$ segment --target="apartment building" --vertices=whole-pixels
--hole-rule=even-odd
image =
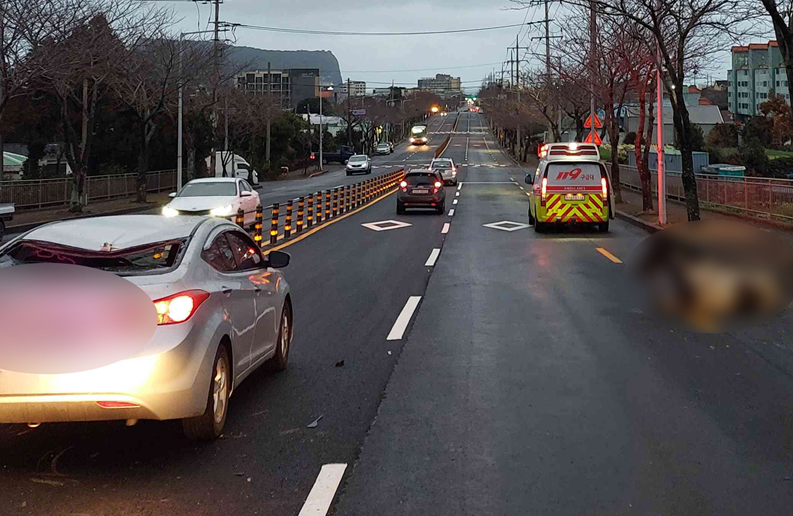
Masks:
[[[728,72],[728,111],[738,120],[761,114],[758,106],[775,94],[783,96],[790,104],[790,91],[787,77],[778,43],[772,40],[766,43],[753,43],[746,46],[733,46],[731,50],[732,58],[732,67]]]
[[[302,100],[319,96],[320,86],[320,78],[319,69],[288,69],[284,70],[258,70],[244,72],[236,76],[236,85],[249,93],[262,94],[268,94],[280,99],[282,109],[288,110],[293,109]]]

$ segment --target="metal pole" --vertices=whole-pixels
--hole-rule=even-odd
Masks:
[[[178,116],[177,171],[177,191],[181,189],[183,178],[183,171],[182,167],[183,155],[183,85],[183,56],[182,58],[183,45],[182,45],[184,34],[180,33],[179,45],[178,49],[179,53],[179,59],[178,63],[179,67],[179,77],[178,100]]]
[[[546,50],[546,85],[549,105],[550,104],[551,82],[551,72],[550,49],[549,11],[549,0],[544,0],[545,14],[545,28]],[[548,142],[554,142],[554,136],[552,124],[549,120],[548,125]]]
[[[323,154],[323,111],[322,88],[320,85],[319,98],[320,123],[319,132],[319,170],[323,170],[324,165]]]
[[[663,93],[662,70],[662,56],[659,42],[657,38],[657,87],[657,151],[658,165],[657,163],[658,181],[657,187],[658,193],[658,218],[659,224],[663,225],[667,223],[666,188],[664,154],[663,117]],[[657,5],[660,13],[660,0]]]
[[[596,140],[596,126],[595,122],[596,114],[595,87],[595,75],[597,59],[596,50],[597,46],[596,37],[596,17],[595,4],[594,0],[590,0],[590,86],[591,90],[590,95],[590,117],[591,121],[590,136],[590,141],[594,144]],[[616,153],[617,146],[617,142],[611,142],[612,147]]]

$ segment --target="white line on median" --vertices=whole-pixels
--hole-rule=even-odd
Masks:
[[[457,190],[460,191],[463,185],[463,183],[459,183],[461,184],[458,184]]]
[[[322,516],[326,515],[328,511],[348,464],[327,464],[322,466],[321,470],[315,483],[306,501],[298,516]]]
[[[421,296],[411,296],[404,307],[393,326],[386,340],[401,340],[414,312],[418,305],[421,298]]]
[[[445,223],[442,229],[441,233],[443,234],[447,234],[450,228],[450,223]]]
[[[454,216],[455,210],[454,208],[450,209],[448,216],[449,215],[450,216]]]
[[[425,264],[426,267],[430,267],[434,266],[439,256],[440,252],[440,248],[434,248]]]

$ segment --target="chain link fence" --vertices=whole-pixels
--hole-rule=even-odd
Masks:
[[[52,179],[7,181],[0,181],[0,204],[11,203],[18,209],[31,209],[51,207],[68,204],[70,196],[72,177]],[[137,173],[119,175],[89,176],[86,181],[86,190],[88,202],[136,196],[137,189]],[[147,193],[176,190],[176,170],[151,171],[147,175]]]
[[[793,223],[793,180],[750,177],[728,177],[715,175],[697,174],[696,179],[700,204],[702,208],[712,207],[735,213],[762,219]],[[620,165],[620,183],[623,187],[640,192],[642,187],[637,167]],[[669,199],[684,201],[685,196],[680,173],[666,172],[667,194]],[[657,195],[657,173],[651,170],[651,184],[654,195]]]

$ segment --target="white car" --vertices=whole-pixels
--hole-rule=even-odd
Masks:
[[[207,215],[234,220],[240,208],[244,210],[244,223],[247,227],[255,223],[256,210],[261,201],[259,195],[244,178],[204,178],[190,181],[178,192],[169,194],[172,199],[162,210],[162,214],[168,217],[183,215]]]
[[[452,158],[436,158],[432,160],[430,167],[433,170],[441,173],[443,180],[445,184],[458,185],[457,170]]]
[[[371,161],[368,155],[353,155],[348,161],[346,167],[346,173],[348,177],[354,173],[372,174]]]
[[[132,425],[141,420],[182,420],[184,432],[193,439],[215,439],[224,431],[230,397],[245,378],[268,360],[276,371],[286,369],[293,332],[291,291],[280,269],[288,265],[290,256],[275,250],[264,256],[255,242],[237,226],[225,220],[207,217],[165,217],[157,215],[131,215],[62,221],[41,226],[0,247],[0,269],[6,282],[14,280],[10,274],[26,275],[25,266],[73,268],[71,283],[85,286],[60,292],[66,298],[57,302],[84,305],[84,310],[74,311],[68,329],[57,333],[61,345],[77,339],[102,339],[129,327],[116,322],[97,321],[101,306],[110,307],[105,313],[113,316],[118,310],[128,320],[141,312],[137,303],[153,303],[153,333],[141,347],[129,347],[130,356],[110,353],[123,338],[108,339],[104,348],[111,354],[98,360],[95,348],[63,349],[41,357],[42,351],[33,351],[25,358],[43,369],[39,372],[24,368],[0,371],[0,423],[39,423],[120,420]],[[112,273],[99,288],[84,279]],[[140,297],[120,296],[128,281]],[[105,297],[80,295],[101,288]],[[49,338],[53,330],[46,329],[32,333]],[[107,285],[114,285],[116,290],[107,292]]]
[[[379,143],[376,148],[376,151],[378,155],[387,155],[393,152],[392,148],[390,144],[386,142],[382,143]]]

